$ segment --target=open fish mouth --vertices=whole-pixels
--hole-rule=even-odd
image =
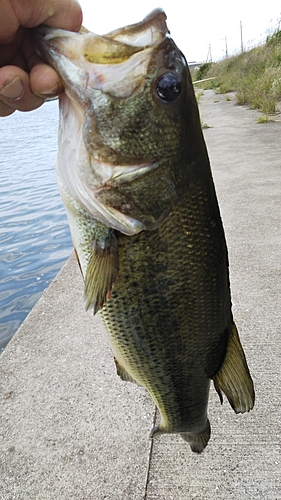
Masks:
[[[41,26],[36,29],[36,37],[42,54],[55,68],[64,80],[67,90],[76,94],[80,100],[87,102],[91,97],[92,90],[100,90],[120,98],[128,97],[141,84],[147,73],[147,68],[149,61],[148,56],[157,45],[164,39],[168,32],[165,13],[160,10],[155,10],[140,23],[115,30],[103,36],[91,33],[84,29],[77,33]]]
[[[134,207],[131,215],[128,207],[132,207],[132,202],[124,199],[124,195],[116,195],[116,185],[135,180],[158,167],[157,153],[144,151],[131,152],[122,146],[122,120],[110,126],[111,116],[103,117],[104,109],[109,110],[135,95],[141,93],[144,87],[151,83],[149,79],[149,67],[155,52],[168,36],[165,13],[161,10],[155,10],[140,23],[119,29],[102,36],[93,34],[83,29],[77,33],[42,26],[36,29],[34,37],[41,54],[60,75],[65,85],[65,93],[60,96],[60,115],[59,148],[57,160],[57,173],[59,189],[64,199],[66,192],[73,198],[92,216],[101,222],[128,235],[135,234],[145,229],[154,229],[163,219],[163,213],[158,213],[147,222],[138,220],[137,215],[138,210]],[[104,193],[113,194],[115,188],[114,201],[105,200]],[[128,213],[122,213],[122,207],[126,207]],[[98,200],[101,190],[103,201]]]

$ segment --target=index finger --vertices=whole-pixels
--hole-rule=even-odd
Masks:
[[[41,24],[45,24],[51,27],[64,29],[71,31],[77,31],[81,28],[82,22],[82,11],[79,3],[75,0],[53,0],[46,2],[46,0],[43,2],[46,13],[44,11],[44,19],[36,25]],[[38,3],[38,0],[35,0],[35,3]]]
[[[71,31],[79,31],[82,23],[82,10],[77,0],[29,0],[24,2],[21,0],[15,0],[12,2],[9,0],[2,0],[0,24],[0,42],[4,43],[8,43],[12,41],[20,25],[26,28],[33,28],[41,24],[45,24],[51,27],[64,29]]]

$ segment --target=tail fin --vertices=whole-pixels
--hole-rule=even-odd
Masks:
[[[196,453],[201,453],[207,445],[210,438],[211,432],[210,423],[208,419],[207,421],[207,425],[205,429],[199,433],[197,434],[185,433],[181,433],[181,437],[186,441],[188,442],[190,446],[192,451]]]
[[[201,453],[207,445],[210,438],[211,433],[211,429],[209,420],[207,418],[207,423],[205,429],[197,433],[187,432],[181,432],[180,434],[183,439],[188,442],[190,446],[192,451],[196,453]],[[159,434],[163,432],[160,428],[160,425],[156,425],[152,430],[150,434],[150,438],[152,438]]]
[[[222,366],[217,374],[213,378],[215,388],[219,395],[222,404],[223,401],[222,391],[228,399],[230,404],[236,413],[243,413],[252,409],[254,405],[255,396],[253,382],[251,378],[244,352],[243,350],[235,324],[233,323],[230,335],[225,358]]]

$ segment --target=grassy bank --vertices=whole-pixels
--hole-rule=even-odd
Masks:
[[[281,29],[269,37],[264,45],[230,58],[224,60],[218,63],[207,63],[194,72],[193,77],[193,81],[206,78],[216,77],[214,80],[200,84],[203,88],[213,88],[219,93],[224,93],[235,91],[236,95],[237,104],[244,105],[250,105],[252,108],[257,109],[266,114],[274,114],[277,110],[277,104],[281,99]]]

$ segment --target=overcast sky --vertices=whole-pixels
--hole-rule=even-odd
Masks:
[[[140,21],[155,8],[160,7],[167,13],[167,23],[173,39],[185,55],[188,61],[205,61],[209,52],[209,45],[211,45],[212,60],[217,60],[223,57],[226,51],[226,42],[229,54],[241,47],[240,21],[242,21],[242,34],[245,47],[257,43],[266,36],[267,31],[275,28],[281,16],[281,2],[277,0],[269,0],[265,2],[259,2],[251,0],[238,0],[226,2],[222,0],[204,1],[195,0],[191,1],[180,0],[176,1],[169,0],[141,0],[137,2],[133,0],[79,0],[84,13],[84,25],[92,31],[98,34],[103,34],[111,30]]]

